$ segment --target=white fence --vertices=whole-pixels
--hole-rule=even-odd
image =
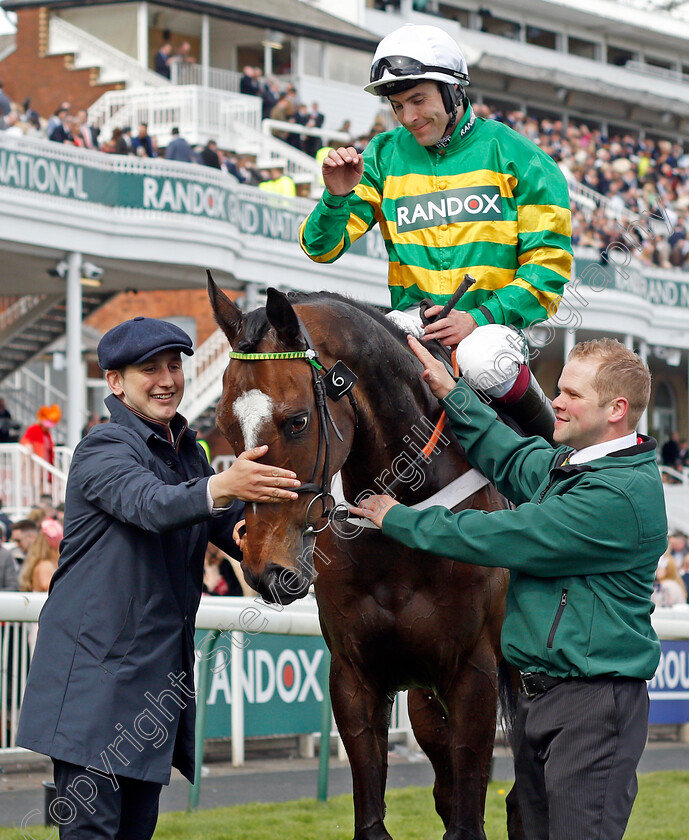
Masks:
[[[37,505],[42,495],[50,495],[54,505],[64,502],[67,474],[72,454],[70,448],[59,446],[55,448],[55,466],[35,455],[31,449],[18,443],[0,444],[0,496],[3,500],[3,509],[11,519],[16,519],[25,516],[32,506]]]
[[[131,127],[135,133],[138,124],[147,123],[149,135],[156,137],[160,147],[166,146],[172,138],[172,128],[178,128],[181,135],[192,145],[203,145],[213,139],[221,150],[239,151],[250,149],[263,158],[284,158],[287,162],[287,171],[292,175],[308,174],[315,185],[320,174],[320,167],[312,157],[261,130],[261,117],[262,101],[259,97],[236,94],[195,85],[185,85],[160,89],[141,89],[107,92],[89,108],[89,119],[92,125],[99,128],[104,138],[109,138],[115,128]],[[148,162],[154,166],[164,162],[159,159]]]
[[[16,370],[3,380],[2,387],[2,392],[7,402],[14,421],[24,428],[36,422],[36,412],[41,405],[50,405],[57,404],[60,408],[63,418],[67,413],[67,395],[50,383],[48,376],[42,377],[26,365]],[[83,418],[83,425],[87,423],[88,415],[85,411]]]
[[[136,132],[137,125],[147,123],[149,135],[157,137],[161,146],[167,145],[172,138],[172,127],[178,127],[181,135],[193,145],[215,140],[221,149],[234,148],[238,140],[243,140],[243,128],[256,129],[260,127],[262,102],[259,98],[234,94],[195,85],[151,89],[136,89],[121,91],[108,91],[89,108],[89,118],[93,126],[99,128],[104,137],[110,137],[114,129],[129,126]]]
[[[179,409],[191,425],[211,404],[219,402],[222,392],[222,379],[224,371],[229,362],[229,343],[223,332],[218,328],[207,340],[197,348],[195,354],[188,360],[186,369],[189,373],[185,386],[185,395]]]
[[[172,62],[170,66],[171,72],[170,82],[176,85],[200,85],[233,93],[240,93],[240,85],[242,74],[238,72],[210,66],[205,69],[202,64],[182,62]]]
[[[232,760],[237,767],[244,763],[244,710],[243,667],[244,634],[231,628],[243,626],[242,614],[249,606],[252,612],[251,626],[260,626],[260,633],[288,636],[321,636],[315,600],[310,597],[278,609],[264,605],[261,601],[238,597],[208,597],[202,599],[196,622],[196,630],[218,630],[231,633],[233,651],[230,661]],[[0,592],[0,719],[2,723],[0,734],[0,749],[5,750],[14,748],[19,714],[27,676],[34,626],[47,597],[45,593]],[[689,640],[689,604],[668,608],[656,609],[652,617],[653,626],[660,638],[666,640]],[[400,692],[394,704],[390,735],[403,735],[410,747],[415,743],[407,711],[406,692]],[[340,756],[344,757],[343,745],[338,740]]]
[[[47,597],[46,593],[0,592],[0,707],[2,716],[2,730],[0,734],[0,751],[14,748],[20,708],[25,687],[35,625]],[[261,626],[260,633],[285,636],[321,636],[316,603],[311,596],[279,609],[264,605],[261,601],[238,597],[207,597],[202,599],[196,619],[196,630],[226,630],[245,625],[241,614],[251,607],[251,627]],[[244,763],[245,745],[243,667],[244,633],[231,630],[233,651],[230,661],[232,760],[236,767]],[[414,742],[407,710],[406,692],[400,692],[394,704],[390,735],[404,735],[409,744]],[[338,737],[338,752],[342,758],[345,754],[341,741]],[[333,721],[331,736],[337,734]]]

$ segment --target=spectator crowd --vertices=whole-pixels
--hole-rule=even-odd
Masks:
[[[633,130],[607,135],[598,128],[572,121],[536,118],[520,110],[500,111],[481,104],[473,106],[478,116],[502,121],[538,144],[559,163],[570,183],[592,189],[594,194],[575,190],[579,195],[572,200],[573,245],[604,255],[611,244],[619,243],[644,265],[689,270],[689,156],[680,145],[665,139],[642,138]],[[258,148],[248,144],[232,149],[220,149],[212,139],[200,147],[192,147],[176,128],[166,149],[159,148],[156,137],[149,135],[147,125],[117,127],[110,138],[101,138],[97,128],[89,125],[87,111],[63,101],[47,121],[34,111],[28,98],[20,104],[11,104],[0,83],[0,130],[10,135],[30,135],[111,153],[198,163],[223,171],[241,183],[288,195],[309,196],[309,183],[286,185],[285,161],[261,161]],[[330,146],[319,137],[302,134],[298,128],[323,128],[326,118],[316,102],[302,102],[294,85],[263,77],[258,67],[245,66],[238,86],[242,94],[261,98],[263,118],[295,126],[274,126],[274,135],[299,150],[320,160]],[[173,63],[193,62],[187,41],[175,52],[167,41],[155,56],[155,70],[168,78]],[[372,137],[387,127],[379,117],[366,134],[350,139],[357,150],[362,152]],[[350,135],[351,123],[345,118],[337,130]]]

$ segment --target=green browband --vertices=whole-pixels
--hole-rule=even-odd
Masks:
[[[320,370],[323,366],[319,364],[316,359],[317,354],[312,350],[306,351],[285,352],[263,353],[252,353],[230,352],[229,357],[232,359],[237,359],[246,361],[265,360],[281,360],[304,359]]]

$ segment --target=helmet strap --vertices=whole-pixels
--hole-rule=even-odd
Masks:
[[[458,106],[464,102],[464,92],[461,86],[443,83],[439,83],[439,87],[443,103],[446,111],[450,116],[443,137],[435,147],[444,148],[449,144],[452,134],[457,122],[458,112]]]

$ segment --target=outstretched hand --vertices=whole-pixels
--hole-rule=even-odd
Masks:
[[[442,399],[455,388],[456,383],[442,362],[434,358],[430,353],[417,339],[408,334],[407,338],[409,346],[412,351],[424,366],[423,379],[429,386],[432,392],[437,399]]]
[[[361,181],[364,170],[363,156],[353,147],[341,147],[336,150],[332,148],[323,161],[322,171],[325,187],[332,196],[344,196],[351,192]]]
[[[351,508],[351,512],[363,517],[374,523],[377,527],[382,528],[383,520],[390,509],[399,503],[391,497],[387,495],[373,495],[366,498],[360,502],[358,507]]]
[[[265,455],[268,450],[268,446],[264,445],[242,452],[228,469],[210,478],[210,490],[215,506],[220,507],[228,506],[236,499],[252,502],[269,502],[274,503],[295,500],[299,497],[293,490],[301,484],[292,471],[269,465],[257,463],[257,459]]]

